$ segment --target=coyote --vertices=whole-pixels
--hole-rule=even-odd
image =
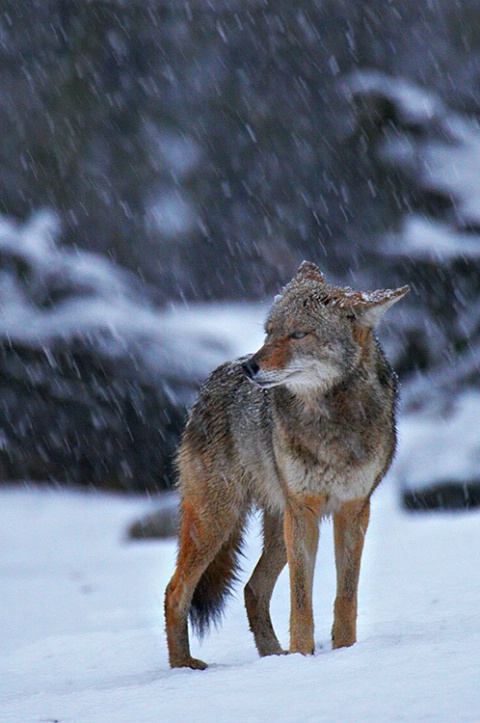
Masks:
[[[369,518],[370,497],[390,466],[396,444],[395,421],[396,379],[372,331],[386,310],[410,291],[408,287],[364,293],[329,285],[315,264],[304,261],[293,279],[275,299],[267,319],[265,343],[255,355],[221,365],[206,382],[185,429],[177,460],[182,513],[177,568],[166,590],[165,613],[170,666],[204,669],[207,664],[190,656],[187,617],[200,635],[219,618],[235,578],[246,518],[253,506],[263,510],[263,552],[244,591],[248,621],[260,656],[283,654],[270,619],[269,605],[275,582],[287,561],[290,575],[290,653],[314,654],[312,588],[320,518],[333,515],[337,586],[332,634],[333,647],[351,646],[356,640],[357,594],[361,555]]]

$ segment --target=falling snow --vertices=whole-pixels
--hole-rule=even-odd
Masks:
[[[480,90],[480,41],[477,0],[360,0],[356,2],[304,0],[209,0],[84,3],[7,1],[0,15],[2,166],[0,188],[0,475],[22,488],[1,490],[0,720],[15,723],[38,721],[117,722],[275,720],[476,722],[478,718],[478,515],[471,510],[462,514],[410,517],[399,510],[412,496],[453,489],[455,506],[465,509],[480,500]],[[330,601],[318,586],[317,655],[257,661],[239,600],[234,600],[223,629],[206,641],[201,655],[218,662],[203,675],[167,669],[160,600],[174,563],[175,543],[123,545],[127,525],[159,503],[155,493],[174,480],[173,455],[189,407],[203,379],[222,361],[256,350],[262,342],[264,322],[275,294],[291,279],[303,258],[319,265],[328,280],[321,297],[333,303],[389,304],[411,287],[378,331],[401,382],[399,440],[396,467],[376,501],[363,578],[359,644],[348,651],[330,651]],[[121,498],[30,488],[31,482],[150,493],[156,498]],[[274,615],[287,634],[288,603],[284,579],[274,599]],[[331,543],[327,542],[317,576],[333,591]],[[246,552],[251,566],[259,546],[255,521]]]

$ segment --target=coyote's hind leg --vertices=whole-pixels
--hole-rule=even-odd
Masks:
[[[188,616],[193,595],[196,587],[208,566],[214,558],[228,534],[226,529],[224,537],[212,533],[208,526],[202,523],[201,519],[192,506],[184,505],[179,542],[179,550],[176,570],[166,590],[165,599],[165,615],[170,667],[189,667],[195,669],[203,669],[207,667],[206,663],[191,656],[190,651],[188,632]]]
[[[265,511],[263,517],[263,523],[264,545],[261,557],[244,591],[245,602],[250,628],[254,636],[256,646],[260,656],[276,655],[284,653],[274,631],[269,610],[272,593],[277,579],[287,560],[283,532],[283,520],[281,515],[275,516]]]

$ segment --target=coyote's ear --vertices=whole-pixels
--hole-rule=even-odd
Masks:
[[[353,308],[357,321],[361,326],[368,327],[375,327],[380,321],[386,311],[409,292],[410,286],[404,286],[399,288],[374,291],[375,292],[360,293],[353,302]]]
[[[307,261],[303,261],[294,277],[294,280],[299,282],[310,281],[316,281],[324,283],[324,278],[322,273],[318,267],[314,263]]]

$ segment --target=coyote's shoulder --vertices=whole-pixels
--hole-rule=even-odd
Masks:
[[[270,621],[268,605],[275,580],[288,558],[292,583],[291,652],[313,652],[313,621],[311,609],[311,587],[319,519],[326,514],[334,514],[338,586],[333,634],[335,646],[352,644],[355,638],[356,592],[360,560],[371,494],[388,469],[395,449],[395,378],[372,330],[386,310],[407,292],[407,288],[365,293],[329,286],[315,265],[305,262],[290,284],[276,298],[266,322],[266,342],[254,356],[221,365],[204,386],[187,424],[178,456],[179,481],[183,514],[177,570],[166,592],[167,631],[171,665],[204,666],[189,655],[187,613],[200,631],[221,612],[225,595],[235,578],[236,557],[241,543],[245,519],[252,504],[264,510],[264,551],[245,593],[249,620],[260,655],[277,653],[281,650]]]

